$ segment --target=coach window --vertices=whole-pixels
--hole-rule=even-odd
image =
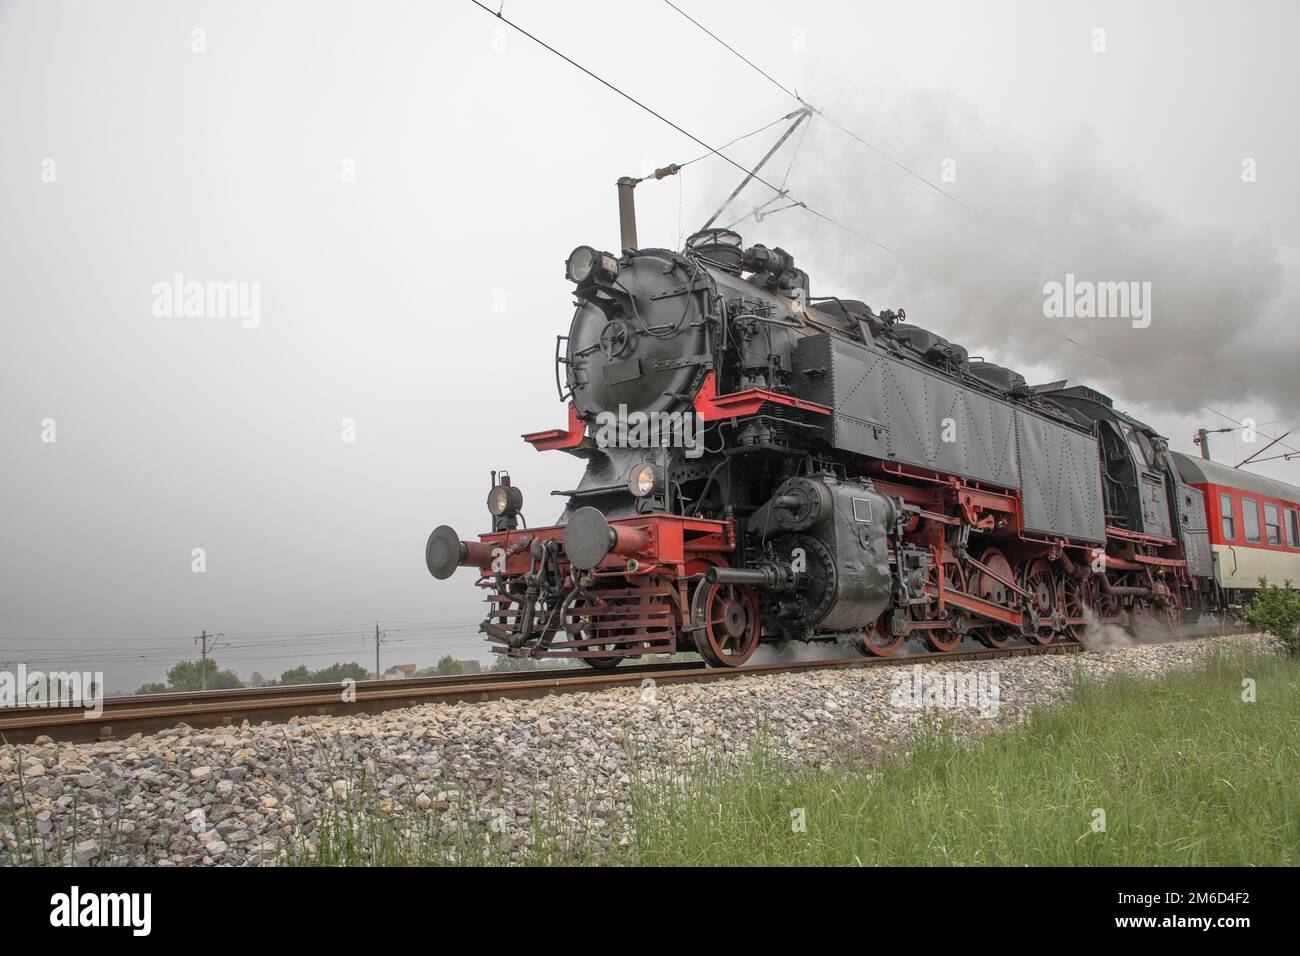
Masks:
[[[1300,516],[1295,509],[1287,509],[1289,544],[1291,548],[1295,549],[1300,548]]]
[[[1269,503],[1264,503],[1265,527],[1268,545],[1280,546],[1282,542],[1281,537],[1281,526],[1279,512],[1277,505]]]
[[[1220,506],[1222,529],[1222,535],[1225,540],[1234,540],[1235,534],[1232,500],[1231,494],[1221,493],[1220,498]]]
[[[1251,499],[1242,497],[1242,512],[1245,541],[1257,543],[1261,541],[1259,520],[1258,503]]]

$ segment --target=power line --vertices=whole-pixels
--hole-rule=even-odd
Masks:
[[[735,144],[759,134],[784,121],[793,119],[801,110],[796,109],[750,132],[737,137],[718,149],[726,149]],[[712,156],[714,152],[706,152],[688,161],[678,164],[679,170]]]
[[[80,648],[59,647],[57,653],[49,654],[44,647],[5,647],[5,655],[26,658],[25,663],[45,666],[83,666],[88,661],[97,665],[122,666],[145,663],[174,662],[184,657],[183,645],[163,644],[137,648],[87,645]],[[259,660],[337,654],[354,645],[359,633],[316,641],[276,641],[221,644],[224,651],[267,651],[272,653],[250,656],[242,654],[231,657],[222,654],[220,659],[227,663],[246,660]],[[434,652],[454,647],[478,647],[482,641],[460,639],[462,634],[478,627],[478,621],[460,623],[444,622],[412,622],[404,627],[386,628],[384,634],[403,633],[408,637],[387,637],[383,642],[426,646]],[[207,644],[209,653],[215,646],[215,642]],[[319,632],[332,635],[338,632]]]
[[[612,91],[688,138],[705,149],[712,155],[716,155],[749,177],[779,194],[783,191],[760,176],[752,174],[749,169],[618,87],[497,12],[492,10],[479,0],[470,0],[478,7]],[[811,213],[924,270],[923,265],[869,236],[856,230],[804,204],[800,204]]]
[[[705,33],[755,70],[789,96],[803,102],[796,92],[790,90],[735,49],[709,30],[679,7],[669,0],[664,0],[667,4]]]
[[[831,125],[881,156],[916,179],[978,217],[979,213],[971,207],[848,128],[837,122],[818,108],[817,113]],[[665,3],[769,81],[787,95],[807,106],[806,101],[795,92],[785,86],[670,0],[664,0]],[[1123,370],[1127,370],[1124,365],[1104,354],[1062,333],[1056,333],[1066,341]],[[1244,423],[1222,412],[1208,406],[1200,406],[1205,410],[1243,427]],[[1169,386],[1138,371],[1137,374],[1152,384],[1161,387]],[[804,207],[815,215],[828,218],[810,207]],[[942,277],[938,277],[960,289],[965,288]],[[1028,247],[1023,241],[1016,237],[1009,236],[1012,240]],[[1297,451],[1291,446],[1279,443],[1282,447]]]
[[[974,215],[979,215],[974,209],[889,154],[829,117],[822,110],[814,108],[816,112],[832,126],[851,137],[889,162]],[[769,81],[787,95],[808,106],[803,98],[780,82],[692,17],[670,0],[664,0],[665,3]],[[1015,241],[1024,243],[1015,237],[1010,237]]]
[[[607,88],[650,114],[705,149],[712,155],[717,155],[744,173],[749,172],[746,168],[707,143],[624,91],[524,29],[498,12],[492,10],[479,0],[471,0],[475,5],[601,84]],[[763,182],[771,188],[771,184]]]
[[[785,195],[813,215],[885,251],[920,270],[963,291],[969,291],[959,284],[933,271],[917,260],[798,200],[787,191],[780,189],[688,131],[548,44],[500,14],[493,11],[478,0],[470,0],[477,6],[617,94],[703,147],[712,155],[717,155],[752,179],[781,195]]]
[[[89,667],[121,667],[140,664],[174,663],[185,658],[182,653],[121,656],[91,652],[73,657],[45,657],[38,655],[21,655],[29,668],[42,668],[59,667],[83,670]],[[248,660],[286,660],[309,656],[346,655],[350,653],[346,647],[334,647],[314,648],[307,647],[288,650],[279,649],[262,653],[243,653],[233,656],[222,654],[210,657],[216,662],[228,664],[235,661]],[[385,646],[391,643],[408,645],[412,648],[423,648],[432,653],[438,653],[450,648],[485,646],[482,640],[466,638],[445,640],[434,643],[418,640],[384,641]]]

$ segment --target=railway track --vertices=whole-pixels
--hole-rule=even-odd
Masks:
[[[194,728],[208,728],[242,723],[279,722],[295,717],[370,713],[423,704],[481,702],[505,698],[522,699],[641,685],[647,678],[660,685],[723,680],[749,676],[827,669],[880,667],[1082,652],[1083,644],[1066,643],[1043,646],[1032,645],[886,657],[815,660],[747,665],[737,668],[709,668],[690,661],[626,666],[613,671],[596,671],[583,667],[548,670],[358,682],[349,696],[339,684],[299,685],[105,698],[101,715],[91,716],[78,707],[24,707],[0,711],[0,740],[11,744],[28,743],[43,735],[69,742],[121,739],[139,733],[151,733],[184,723]]]
[[[626,665],[612,671],[597,671],[581,666],[560,669],[358,682],[353,699],[345,699],[340,684],[298,685],[104,698],[102,715],[89,718],[81,708],[27,707],[0,710],[0,742],[27,743],[42,735],[68,742],[121,739],[137,733],[151,733],[184,723],[199,729],[242,723],[279,722],[298,717],[371,713],[429,703],[467,703],[509,698],[522,699],[640,685],[646,677],[658,684],[705,682],[759,675],[813,670],[897,666],[906,664],[954,662],[1045,654],[1068,654],[1086,650],[1078,643],[1022,645],[903,655],[753,664],[735,668],[710,668],[693,661]],[[1226,621],[1208,620],[1184,627],[1183,638],[1213,636],[1248,632],[1248,627]]]

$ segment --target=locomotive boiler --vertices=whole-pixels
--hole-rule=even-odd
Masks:
[[[860,300],[811,295],[808,277],[788,251],[746,242],[733,230],[710,228],[691,236],[684,249],[638,248],[626,221],[620,254],[581,245],[564,264],[577,306],[567,335],[556,337],[556,383],[568,416],[564,426],[522,436],[537,450],[569,453],[586,466],[554,523],[523,525],[523,493],[504,476],[488,492],[491,529],[471,540],[442,525],[428,539],[425,562],[435,579],[471,568],[488,604],[481,630],[497,652],[520,657],[568,657],[602,669],[639,655],[695,651],[714,666],[738,666],[765,641],[840,641],[866,654],[888,655],[913,638],[942,653],[969,639],[983,643],[1078,641],[1090,620],[1171,627],[1215,602],[1203,494],[1182,480],[1163,439],[1092,388],[1056,383],[1031,388],[1020,374],[970,354],[964,347],[906,321],[904,309],[876,309]]]

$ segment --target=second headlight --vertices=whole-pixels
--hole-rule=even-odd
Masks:
[[[491,515],[498,516],[506,514],[516,514],[522,507],[522,492],[517,488],[510,485],[497,485],[490,490],[487,500],[487,505]]]
[[[628,478],[628,486],[631,493],[637,497],[644,497],[656,492],[661,491],[663,486],[662,473],[656,464],[645,462],[636,465],[630,470]]]

